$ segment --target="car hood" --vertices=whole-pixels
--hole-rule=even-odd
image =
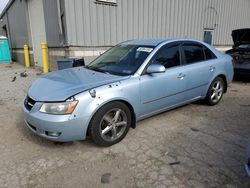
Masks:
[[[49,102],[54,101],[64,101],[68,98],[74,95],[87,90],[103,85],[123,80],[128,78],[129,76],[124,77],[107,74],[98,72],[83,68],[72,68],[49,73],[38,78],[33,82],[28,91],[28,96],[37,101]]]
[[[232,33],[232,38],[234,43],[234,47],[236,47],[242,44],[249,44],[250,42],[250,28],[246,28],[248,29],[243,29],[233,30]]]

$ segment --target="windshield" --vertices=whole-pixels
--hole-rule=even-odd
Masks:
[[[102,55],[89,64],[86,68],[101,72],[118,75],[122,76],[134,74],[148,56],[153,50],[155,48],[152,46],[145,46],[133,45],[121,44],[112,48]]]

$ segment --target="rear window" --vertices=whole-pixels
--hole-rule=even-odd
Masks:
[[[195,45],[183,45],[183,48],[182,46],[186,59],[186,63],[189,64],[197,62],[203,61],[205,60],[204,51],[203,53],[203,48],[201,46]]]
[[[206,60],[215,59],[216,57],[212,51],[206,47],[204,46],[203,48],[205,56],[205,58]]]

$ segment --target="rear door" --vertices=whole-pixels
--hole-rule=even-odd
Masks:
[[[206,94],[206,90],[207,86],[210,82],[215,72],[215,68],[216,68],[214,59],[217,57],[205,46],[201,44],[192,42],[184,42],[182,45],[182,52],[184,57],[185,69],[187,72],[187,92],[185,92],[185,100],[189,100],[197,98]]]

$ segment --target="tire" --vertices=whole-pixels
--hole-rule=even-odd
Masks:
[[[98,110],[92,118],[92,119],[89,126],[89,132],[90,136],[92,139],[97,145],[107,147],[115,144],[121,141],[126,135],[131,125],[131,113],[129,108],[124,103],[120,102],[116,101],[118,102],[112,102],[105,105]]]
[[[223,94],[225,90],[225,84],[223,79],[219,77],[218,77],[214,79],[209,88],[207,92],[206,99],[205,99],[208,105],[212,106],[218,104],[222,98],[223,96]]]

